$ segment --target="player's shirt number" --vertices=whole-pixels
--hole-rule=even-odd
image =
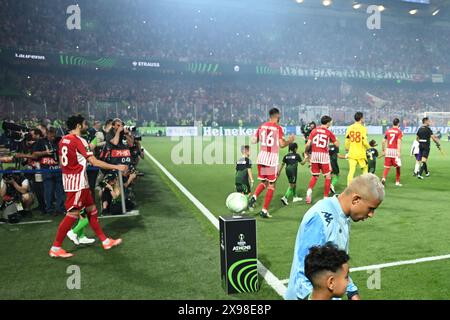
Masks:
[[[390,134],[389,146],[390,145],[392,145],[394,140],[396,136],[396,134]]]
[[[358,143],[361,142],[361,133],[359,132],[350,131],[349,134],[350,142],[354,142]]]
[[[67,166],[68,164],[68,159],[67,155],[68,151],[68,147],[67,146],[63,146],[61,150],[61,155],[62,153],[61,160],[63,166]]]
[[[273,136],[274,136],[274,131],[270,131],[268,132],[263,130],[260,134],[261,138],[261,146],[273,147],[275,140]]]
[[[322,134],[318,134],[313,138],[312,143],[318,148],[324,148],[328,145],[328,141],[327,136]]]

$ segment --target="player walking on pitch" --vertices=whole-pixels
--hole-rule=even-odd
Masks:
[[[347,185],[349,185],[353,178],[358,164],[361,169],[363,174],[368,172],[368,164],[366,154],[366,150],[370,148],[370,146],[367,140],[367,129],[363,126],[364,121],[363,112],[356,112],[354,116],[355,123],[347,128],[345,142],[345,148],[348,153],[347,155],[349,163],[349,171],[347,179]]]
[[[331,166],[329,152],[329,145],[330,141],[337,147],[339,147],[339,142],[329,128],[331,126],[332,118],[326,115],[321,118],[321,126],[316,128],[311,132],[306,145],[305,150],[311,149],[311,156],[310,160],[311,166],[311,172],[312,176],[307,190],[306,199],[306,203],[309,204],[312,202],[312,191],[316,183],[321,171],[325,178],[324,197],[328,197],[330,191],[331,181]]]
[[[385,155],[385,159],[383,177],[381,181],[385,186],[387,176],[391,167],[392,166],[396,168],[396,186],[402,186],[400,183],[401,152],[401,147],[403,134],[400,128],[400,121],[397,117],[393,121],[393,127],[387,130],[384,138],[382,142],[382,154]]]
[[[101,241],[104,249],[107,250],[122,243],[121,239],[114,240],[105,236],[98,222],[98,212],[96,208],[95,203],[90,192],[86,170],[88,161],[93,165],[108,170],[116,170],[125,171],[129,168],[125,165],[112,165],[99,160],[95,158],[86,141],[80,136],[86,132],[88,127],[85,119],[80,115],[70,116],[66,123],[70,131],[68,135],[64,136],[59,143],[59,156],[63,179],[63,186],[66,193],[66,200],[65,205],[67,213],[58,228],[56,238],[49,252],[50,257],[68,258],[74,256],[61,248],[63,242],[66,235],[73,225],[77,220],[81,210],[84,208],[90,225]]]
[[[258,178],[261,182],[257,187],[253,195],[249,201],[249,208],[254,208],[256,202],[259,195],[267,188],[267,192],[265,196],[264,203],[260,216],[264,218],[272,218],[268,211],[269,206],[275,191],[275,183],[277,178],[279,159],[279,149],[287,146],[295,140],[295,135],[290,135],[287,141],[284,139],[282,127],[279,125],[280,117],[280,111],[276,108],[272,108],[269,112],[270,119],[259,127],[255,135],[252,139],[252,143],[260,143],[260,151],[257,158]]]

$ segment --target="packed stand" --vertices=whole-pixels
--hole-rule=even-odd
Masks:
[[[366,68],[374,70],[403,71],[413,73],[446,73],[450,71],[450,59],[446,53],[450,50],[449,32],[446,27],[399,21],[395,22],[385,19],[381,30],[369,30],[366,26],[367,14],[357,15],[353,18],[343,19],[338,16],[305,16],[296,11],[278,10],[276,14],[256,8],[250,12],[229,6],[215,8],[154,1],[118,1],[112,6],[109,1],[78,1],[82,14],[81,31],[67,30],[66,25],[68,1],[23,1],[1,0],[0,47],[47,52],[74,53],[98,56],[133,57],[164,59],[175,61],[206,61],[230,63],[249,63],[286,64],[310,67],[325,67]]]

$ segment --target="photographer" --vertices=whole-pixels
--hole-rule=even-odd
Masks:
[[[121,120],[116,118],[112,123],[112,127],[106,135],[106,144],[101,153],[100,159],[108,163],[117,165],[120,164],[130,165],[132,161],[131,156],[130,147],[134,145],[134,139],[130,131],[126,128]]]
[[[136,129],[134,126],[132,131],[131,129],[131,133],[134,139],[133,140],[133,144],[130,148],[131,158],[131,162],[132,166],[137,167],[138,163],[139,163],[140,159],[144,159],[144,152],[140,142],[141,141],[141,137],[136,136]]]
[[[40,163],[33,158],[33,154],[37,145],[36,142],[43,139],[43,132],[39,129],[31,129],[28,134],[25,135],[23,141],[20,143],[18,151],[15,155],[15,159],[20,159],[19,165],[26,169],[40,169]],[[44,195],[43,178],[41,173],[33,174],[24,174],[31,184],[31,189],[35,195],[38,202],[38,210],[45,214],[45,202]]]
[[[24,215],[29,213],[34,200],[33,194],[30,191],[30,181],[20,174],[12,174],[4,174],[0,183],[0,197],[2,197],[3,202],[2,206],[3,214],[3,221],[7,219],[11,223],[19,222],[19,217],[17,213],[20,212]],[[6,170],[14,170],[14,168],[9,168]]]
[[[53,215],[62,214],[66,211],[64,205],[65,199],[65,195],[62,182],[62,177],[60,173],[43,173],[43,180],[45,203],[45,213]],[[56,128],[50,127],[47,133],[47,138],[39,140],[35,143],[34,151],[32,155],[33,158],[39,161],[41,169],[55,170],[59,169],[58,144],[59,140],[56,136]],[[56,205],[55,209],[54,201]]]
[[[121,196],[121,192],[119,184],[117,175],[114,173],[110,173],[105,176],[104,180],[100,183],[101,191],[102,213],[105,214],[111,214],[115,215],[122,214]],[[127,195],[125,190],[125,206],[127,211],[134,209],[134,205]],[[124,189],[128,187],[131,184],[135,177],[132,179],[130,174],[129,182],[126,187],[124,183]]]
[[[117,118],[113,120],[111,130],[107,133],[106,137],[107,145],[113,148],[124,149],[128,148],[134,144],[134,140],[132,135],[130,131],[126,128],[125,129],[124,123],[119,119]]]

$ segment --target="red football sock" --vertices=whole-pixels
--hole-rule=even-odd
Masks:
[[[383,173],[383,177],[385,180],[390,170],[390,168],[385,168]]]
[[[318,176],[313,175],[311,178],[308,188],[309,189],[311,189],[311,191],[314,187],[318,179]]]
[[[266,185],[264,183],[260,183],[257,187],[254,193],[254,194],[257,198],[261,192],[266,188]]]
[[[264,201],[263,210],[264,208],[267,212],[268,209],[273,196],[274,190],[274,189],[269,187],[266,194]]]
[[[326,178],[325,180],[324,193],[324,197],[328,197],[329,193],[330,193],[331,179],[332,178]]]
[[[396,182],[399,183],[400,181],[400,167],[397,167],[396,170]]]
[[[55,240],[53,244],[54,247],[61,247],[65,237],[67,233],[72,227],[73,224],[77,221],[77,217],[72,216],[68,213],[61,222],[58,228],[57,234]]]
[[[102,242],[108,238],[104,235],[104,234],[98,222],[98,212],[96,208],[93,211],[89,212],[87,212],[90,226],[95,233]]]

